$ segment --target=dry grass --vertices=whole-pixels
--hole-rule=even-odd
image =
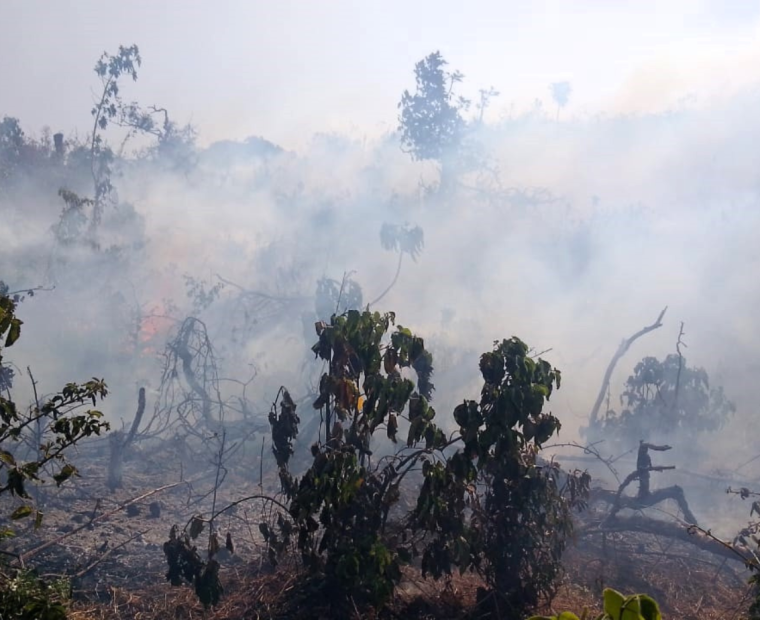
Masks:
[[[749,591],[745,577],[737,565],[690,548],[682,543],[672,544],[637,535],[620,535],[616,541],[608,541],[606,555],[595,541],[587,541],[569,551],[566,557],[567,574],[553,602],[539,610],[544,613],[555,613],[566,610],[599,612],[602,588],[611,586],[625,593],[646,592],[655,597],[661,605],[664,617],[682,620],[739,620],[746,617]],[[320,610],[319,597],[309,595],[302,575],[296,567],[289,566],[270,573],[263,573],[252,568],[225,569],[223,576],[225,594],[219,608],[205,612],[189,587],[172,588],[157,576],[155,585],[138,588],[112,588],[109,592],[110,600],[101,602],[78,602],[71,617],[76,620],[201,620],[231,620],[299,618],[323,619],[338,617],[324,604]],[[390,608],[377,617],[440,620],[446,618],[464,618],[475,604],[476,590],[483,583],[474,575],[455,576],[447,582],[424,579],[415,568],[406,568],[402,582]],[[371,614],[345,608],[339,615],[343,618],[374,618]],[[661,543],[665,545],[665,551],[651,551]]]
[[[262,549],[257,527],[263,505],[242,505],[218,523],[223,533],[232,532],[237,553],[222,563],[221,579],[225,589],[220,606],[210,611],[203,610],[190,587],[172,588],[165,580],[166,565],[161,546],[174,522],[183,525],[193,513],[207,513],[208,506],[192,504],[193,492],[179,486],[141,502],[139,515],[131,517],[123,511],[62,542],[34,559],[44,573],[74,573],[101,557],[104,540],[114,552],[75,582],[75,599],[71,617],[76,620],[244,620],[260,618],[374,618],[354,608],[340,610],[338,615],[323,605],[296,565],[285,565],[272,573],[260,560]],[[599,534],[583,538],[565,556],[566,575],[552,603],[538,611],[598,611],[603,587],[613,587],[625,593],[646,592],[660,602],[665,618],[684,620],[741,620],[748,606],[747,575],[739,564],[699,550],[689,544],[639,533],[609,533],[605,544]],[[96,468],[88,469],[75,488],[48,502],[43,529],[19,540],[26,544],[44,542],[86,522],[91,514],[107,512],[122,502],[179,476],[143,459],[128,463],[125,488],[108,495]],[[455,576],[448,582],[423,579],[418,570],[408,566],[391,606],[381,614],[382,618],[436,619],[464,617],[474,606],[480,581],[475,575]],[[257,491],[257,482],[231,472],[220,503]],[[151,518],[146,505],[159,500],[162,510],[160,518]]]

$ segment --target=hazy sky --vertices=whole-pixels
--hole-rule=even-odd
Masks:
[[[220,0],[203,2],[191,0],[0,0],[0,115],[18,116],[29,131],[48,124],[55,130],[86,132],[96,79],[92,67],[101,52],[136,42],[144,58],[138,84],[125,89],[125,98],[166,106],[178,121],[192,121],[201,131],[202,141],[257,134],[293,147],[312,131],[346,130],[372,134],[394,126],[397,103],[404,88],[413,87],[413,63],[438,48],[454,67],[465,73],[469,95],[491,85],[503,93],[492,109],[494,116],[528,108],[537,97],[553,108],[548,86],[552,81],[569,80],[574,90],[566,114],[661,111],[692,95],[700,101],[728,95],[760,79],[760,2],[733,0],[604,1],[426,0],[373,2],[354,0]]]

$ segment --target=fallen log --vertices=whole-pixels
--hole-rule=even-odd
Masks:
[[[124,455],[132,443],[142,420],[146,405],[145,388],[141,387],[138,393],[138,407],[130,430],[125,439],[123,431],[114,431],[109,436],[110,457],[108,471],[107,484],[112,493],[115,489],[122,487]]]
[[[743,545],[734,545],[721,541],[704,533],[699,528],[690,528],[679,523],[660,520],[637,516],[631,517],[615,517],[589,524],[577,530],[576,534],[580,537],[613,532],[634,532],[666,537],[693,545],[701,549],[722,557],[747,564],[753,562],[754,555],[750,548]]]

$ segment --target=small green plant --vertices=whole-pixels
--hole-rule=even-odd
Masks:
[[[68,617],[66,603],[70,597],[71,585],[69,581],[63,578],[48,583],[39,578],[33,570],[19,570],[7,575],[0,571],[0,618],[19,620],[64,620]]]
[[[729,487],[726,493],[739,495],[742,500],[751,499],[750,518],[755,517],[751,522],[736,535],[732,541],[723,541],[714,536],[710,531],[704,530],[695,526],[691,526],[690,531],[696,530],[709,537],[720,542],[736,553],[737,557],[741,558],[751,575],[748,581],[753,590],[753,598],[748,611],[748,620],[760,620],[760,521],[755,515],[760,516],[760,498],[760,493],[745,487],[737,489]]]
[[[92,409],[79,414],[73,413],[90,401],[94,407],[107,393],[107,387],[103,380],[93,379],[83,384],[69,383],[60,392],[43,403],[36,403],[27,410],[20,409],[12,399],[9,389],[0,399],[0,484],[0,495],[8,493],[24,500],[30,499],[26,486],[29,482],[40,483],[45,470],[55,466],[51,473],[52,478],[58,486],[77,473],[76,467],[66,461],[66,451],[85,438],[100,434],[109,428],[100,411]],[[2,365],[4,348],[10,347],[19,339],[23,322],[15,316],[16,302],[7,296],[0,296],[0,343],[4,341],[4,346],[0,345],[0,365]],[[15,509],[11,515],[14,520],[30,516],[34,511],[30,504],[24,503]],[[42,514],[37,510],[37,522],[41,522]],[[24,443],[32,443],[30,456],[29,446]],[[15,445],[21,449],[14,450]]]
[[[650,596],[643,594],[637,594],[626,597],[615,589],[607,588],[603,592],[604,610],[600,615],[596,616],[594,620],[662,620],[662,616],[657,603]],[[591,620],[587,609],[579,616],[571,612],[563,612],[555,616],[533,616],[528,620]]]
[[[28,409],[20,409],[12,399],[10,385],[6,386],[0,400],[0,497],[9,495],[16,498],[16,506],[9,516],[12,522],[35,515],[35,528],[42,523],[43,513],[35,507],[27,486],[44,482],[43,476],[48,473],[58,487],[77,473],[77,468],[65,459],[70,449],[85,438],[96,435],[109,428],[101,413],[95,409],[76,414],[76,410],[91,402],[93,406],[108,393],[103,380],[94,379],[81,385],[74,383],[67,384],[62,391],[43,403],[37,402]],[[47,583],[35,575],[33,571],[9,566],[2,563],[0,567],[0,618],[12,618],[22,620],[57,620],[66,618],[65,602],[69,588],[61,581]],[[13,346],[20,337],[23,323],[15,314],[16,300],[0,294],[0,367],[2,367],[4,349]],[[12,528],[4,527],[0,529],[0,542],[15,536]]]

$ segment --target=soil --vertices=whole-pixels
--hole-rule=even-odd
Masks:
[[[205,612],[190,586],[172,587],[166,580],[166,563],[162,547],[173,525],[183,528],[195,514],[210,514],[216,469],[196,458],[194,467],[180,463],[179,456],[164,448],[160,454],[136,453],[125,464],[124,486],[110,494],[103,465],[108,454],[93,453],[79,462],[82,476],[60,490],[52,488],[41,498],[44,511],[43,526],[35,531],[31,522],[6,549],[20,553],[44,575],[74,575],[72,617],[77,620],[115,619],[170,620],[194,619],[219,620],[299,617],[293,601],[302,601],[309,618],[319,618],[318,601],[308,595],[299,566],[290,563],[273,570],[266,560],[258,524],[271,506],[259,500],[245,501],[218,518],[216,525],[223,545],[228,532],[234,543],[234,553],[220,553],[221,579],[225,590],[219,607]],[[664,618],[711,620],[736,620],[745,618],[750,599],[749,575],[742,563],[708,552],[681,540],[639,532],[607,532],[582,527],[586,516],[580,515],[577,529],[580,533],[564,557],[565,574],[553,600],[536,611],[554,614],[568,609],[579,614],[586,608],[598,614],[602,589],[609,586],[627,594],[639,592],[650,594],[660,603]],[[458,618],[474,607],[477,589],[483,585],[475,574],[456,575],[448,580],[423,579],[418,569],[409,566],[390,606],[381,616],[387,618]],[[261,476],[254,451],[232,470],[228,471],[216,499],[217,509],[246,496],[277,493],[278,482],[274,476]],[[208,529],[196,539],[201,552],[206,548]],[[345,617],[371,618],[354,610],[345,610]],[[57,541],[37,553],[41,545]],[[325,610],[324,618],[335,617]]]

